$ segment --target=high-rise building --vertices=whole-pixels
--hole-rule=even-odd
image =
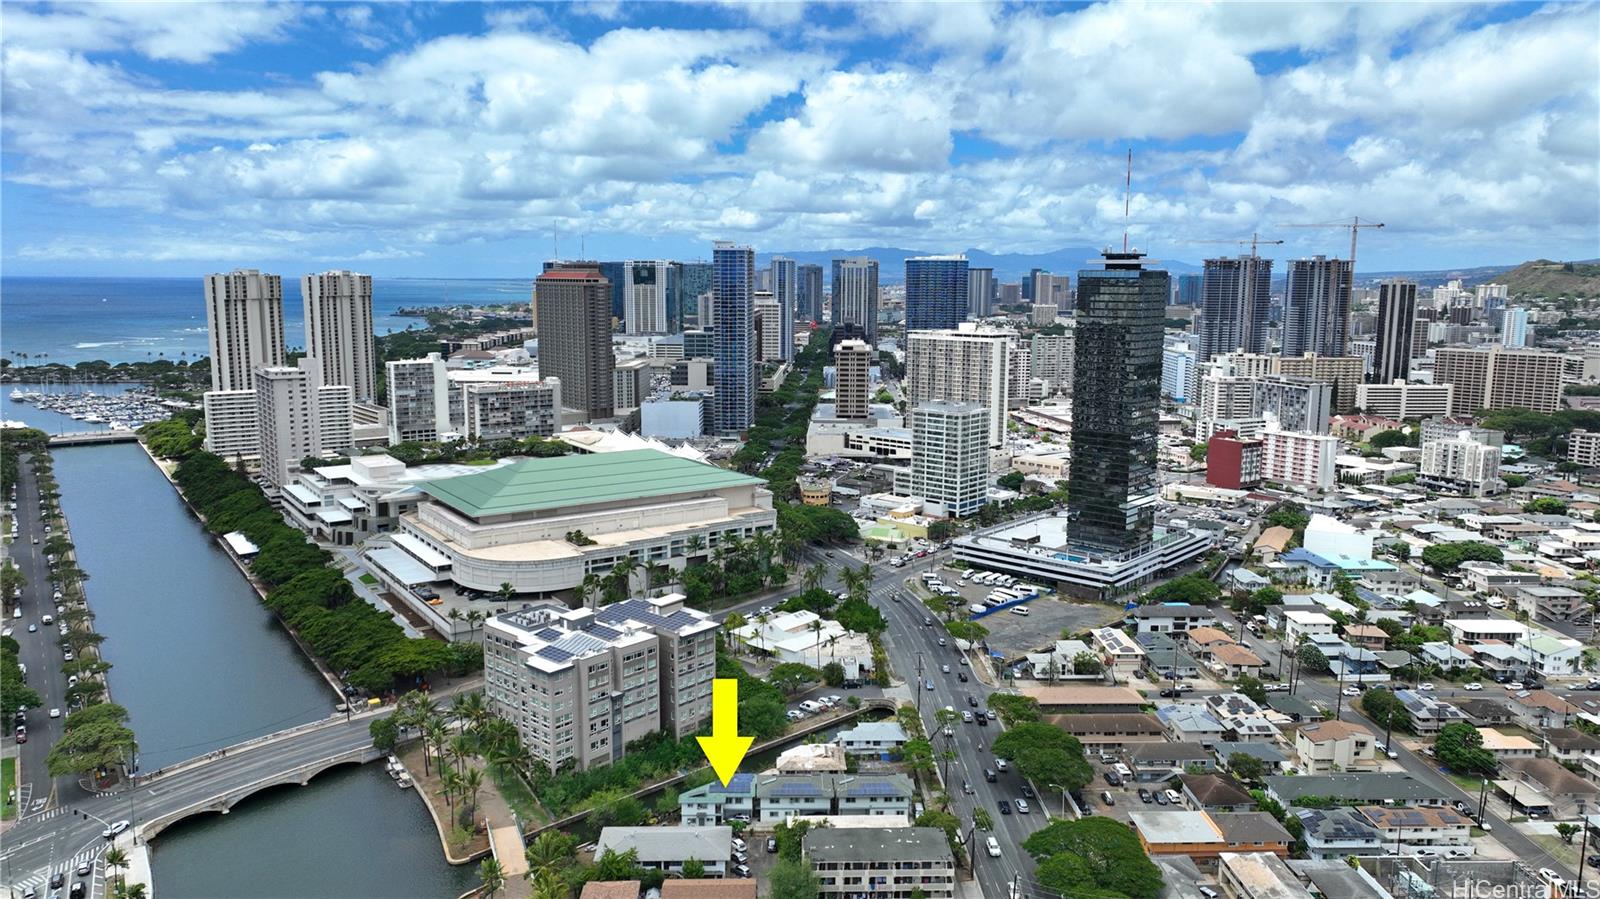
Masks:
[[[873,352],[871,346],[860,340],[845,340],[835,346],[834,353],[836,375],[835,384],[835,415],[837,419],[865,420],[869,417],[871,396],[870,375]]]
[[[1273,419],[1285,430],[1314,434],[1328,434],[1333,392],[1333,385],[1323,381],[1279,375],[1253,378],[1253,416]]]
[[[571,263],[572,267],[557,267],[546,271],[536,280],[536,301],[539,310],[540,338],[539,368],[542,375],[559,379],[562,385],[562,400],[566,407],[581,412],[586,420],[607,419],[614,415],[613,375],[615,360],[611,337],[612,327],[611,302],[613,293],[611,283],[596,264]]]
[[[1389,279],[1381,282],[1379,288],[1373,381],[1384,384],[1409,378],[1410,362],[1414,351],[1416,320],[1416,283],[1402,279]]]
[[[1336,414],[1347,414],[1355,410],[1357,399],[1357,388],[1364,380],[1366,362],[1359,356],[1328,356],[1310,353],[1297,357],[1291,356],[1273,357],[1276,373],[1291,377],[1307,378],[1332,384],[1331,411]]]
[[[242,268],[226,274],[211,274],[204,279],[211,373],[211,388],[215,391],[251,390],[254,385],[252,370],[259,366],[282,366],[286,358],[284,337],[282,285],[280,276]]]
[[[325,450],[350,450],[353,419],[353,388],[347,385],[326,385],[322,383],[322,366],[319,360],[308,356],[299,360],[296,366],[262,366],[254,370],[253,379],[260,439],[260,471],[265,480],[277,487],[287,485],[303,458],[321,455]]]
[[[255,458],[260,453],[260,430],[255,389],[209,390],[202,397],[206,429],[204,444],[207,451],[230,460],[245,457]]]
[[[1574,430],[1568,434],[1568,460],[1583,467],[1588,468],[1600,467],[1600,432],[1593,432],[1582,430]]]
[[[757,387],[754,318],[755,265],[753,248],[720,240],[713,245],[713,292],[716,311],[714,364],[716,427],[721,434],[738,434],[748,429],[753,422]]]
[[[995,291],[994,269],[990,267],[968,267],[968,318],[981,318],[992,314]]]
[[[1177,305],[1192,307],[1200,305],[1202,294],[1203,276],[1196,274],[1184,274],[1178,276]]]
[[[1070,395],[1073,376],[1073,353],[1075,334],[1072,319],[1064,319],[1065,333],[1058,335],[1036,334],[1031,338],[1030,363],[1030,377],[1047,381],[1052,392]]]
[[[781,320],[779,339],[780,353],[776,358],[787,361],[794,357],[794,322],[797,316],[798,304],[798,267],[795,260],[784,257],[774,257],[770,263],[773,298],[779,309]]]
[[[928,505],[930,514],[962,518],[975,513],[987,500],[989,412],[977,403],[933,401],[916,405],[912,410],[913,454],[912,463],[913,489]]]
[[[679,269],[672,263],[665,261],[632,260],[625,264],[624,311],[623,320],[625,334],[667,334],[673,332],[673,307],[677,306]]]
[[[1215,432],[1208,438],[1206,460],[1206,482],[1213,487],[1236,490],[1252,488],[1260,483],[1264,461],[1264,442],[1260,439],[1249,439],[1241,437],[1236,431],[1223,429]]]
[[[906,283],[906,330],[953,328],[966,318],[968,313],[968,261],[964,255],[909,257],[905,260]]]
[[[824,322],[824,312],[825,296],[822,265],[814,264],[802,264],[797,266],[796,277],[796,300],[795,319],[818,323]]]
[[[1409,383],[1402,378],[1386,384],[1362,384],[1357,389],[1357,408],[1368,415],[1379,416],[1397,421],[1405,421],[1449,414],[1453,406],[1454,384]]]
[[[1185,341],[1178,341],[1164,345],[1162,367],[1162,394],[1179,403],[1186,403],[1190,398],[1191,386],[1196,383],[1196,354],[1191,344]]]
[[[485,695],[494,713],[515,725],[522,743],[536,762],[554,772],[569,763],[582,770],[622,759],[628,744],[658,730],[680,739],[692,734],[710,718],[717,621],[687,606],[681,594],[629,599],[596,609],[569,609],[548,605],[499,614],[484,622]]]
[[[560,382],[555,377],[541,381],[475,382],[463,384],[463,436],[472,441],[520,440],[530,437],[551,437],[560,430],[562,404]]]
[[[859,257],[832,260],[831,322],[837,330],[839,325],[850,324],[860,327],[870,345],[877,346],[878,292],[879,269],[877,261],[869,258]]]
[[[1144,268],[1144,253],[1105,251],[1104,269],[1079,271],[1076,301],[1068,535],[1073,543],[1113,553],[1139,549],[1151,544],[1158,491],[1156,457],[1165,305],[1172,292],[1168,273]]]
[[[1011,387],[1013,332],[978,328],[969,324],[957,329],[908,332],[906,339],[906,374],[902,383],[910,404],[917,405],[936,401],[971,402],[981,405],[989,411],[989,446],[999,447],[1004,439],[1006,414],[1013,391]]]
[[[1290,260],[1287,273],[1284,309],[1282,351],[1285,356],[1301,356],[1308,353],[1331,356],[1345,356],[1352,275],[1349,261],[1317,256],[1309,259]]]
[[[1313,434],[1269,428],[1263,436],[1264,447],[1262,477],[1265,481],[1310,487],[1316,489],[1328,489],[1334,485],[1339,438],[1325,434]]]
[[[1060,311],[1054,304],[1034,303],[1029,306],[1029,319],[1031,324],[1038,327],[1046,327],[1054,323],[1058,318]]]
[[[1435,351],[1433,383],[1454,385],[1452,415],[1474,415],[1481,409],[1525,408],[1548,414],[1556,412],[1561,406],[1563,358],[1560,354],[1527,349],[1515,350],[1492,346],[1480,349],[1460,348],[1441,348]]]
[[[709,321],[702,321],[702,315],[706,319],[711,318],[710,303],[712,276],[712,267],[710,263],[702,262],[678,263],[679,275],[679,291],[681,299],[680,315],[686,329],[692,321],[695,327],[704,329],[709,325]]]
[[[301,283],[307,356],[319,359],[322,366],[321,378],[324,384],[351,386],[357,403],[372,403],[376,396],[376,355],[372,313],[372,276],[340,270],[302,276]]]
[[[1421,448],[1420,481],[1431,486],[1448,488],[1475,495],[1482,495],[1490,490],[1498,478],[1503,447],[1476,441],[1470,431],[1464,431],[1451,438],[1442,440],[1423,441]]]
[[[714,333],[709,330],[689,330],[684,332],[683,359],[703,358],[708,360],[714,356]]]
[[[1201,316],[1198,329],[1197,361],[1202,364],[1221,354],[1236,351],[1263,353],[1268,351],[1267,328],[1269,321],[1270,289],[1272,260],[1253,255],[1205,260],[1201,294]]]
[[[784,357],[782,342],[783,322],[787,317],[770,291],[756,291],[753,300],[753,310],[755,318],[755,333],[757,338],[756,357],[760,362],[782,361]]]
[[[441,434],[451,431],[448,400],[449,388],[445,359],[438,353],[430,353],[426,358],[386,362],[386,379],[389,416],[389,437],[391,444],[412,441],[438,441]]]
[[[1528,313],[1526,308],[1520,307],[1509,307],[1504,309],[1501,319],[1501,344],[1507,348],[1522,348],[1528,346]]]

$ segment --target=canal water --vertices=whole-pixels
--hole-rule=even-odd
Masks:
[[[86,587],[108,662],[114,700],[127,707],[140,744],[139,765],[147,771],[264,733],[330,715],[336,698],[142,450],[134,443],[56,449],[55,470],[82,568],[91,575]],[[331,771],[304,787],[288,787],[246,799],[228,815],[195,818],[169,829],[155,841],[152,859],[156,889],[162,896],[250,897],[368,896],[437,897],[458,895],[473,884],[471,869],[446,865],[433,824],[415,793],[397,789],[379,767]],[[4,417],[29,419],[10,402]]]

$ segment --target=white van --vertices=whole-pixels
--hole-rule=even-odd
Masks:
[[[1011,609],[1012,614],[1025,617],[1029,615],[1031,610],[1026,606],[1016,606]]]
[[[966,581],[972,578],[977,572],[975,569],[968,569],[962,572],[960,580]]]
[[[986,841],[987,851],[990,856],[996,858],[1001,857],[1001,850],[1000,845],[994,836],[989,836]]]
[[[799,705],[801,709],[811,714],[818,714],[826,708],[822,703],[810,700],[804,700]]]

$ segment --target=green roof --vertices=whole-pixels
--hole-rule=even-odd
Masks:
[[[650,448],[618,452],[529,459],[489,471],[421,483],[418,489],[462,513],[474,518],[705,491],[766,483],[762,479],[672,456]]]

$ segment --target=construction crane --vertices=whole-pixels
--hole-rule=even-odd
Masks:
[[[1354,216],[1350,222],[1310,223],[1295,223],[1278,225],[1278,227],[1303,228],[1346,228],[1350,230],[1351,239],[1350,252],[1351,284],[1354,285],[1358,230],[1365,228],[1382,228],[1386,226],[1382,223],[1370,222],[1365,222]]]
[[[1249,243],[1252,257],[1257,254],[1258,245],[1263,244],[1281,245],[1286,241],[1282,240],[1262,239],[1259,234],[1253,233],[1251,238],[1246,239],[1242,238],[1238,239],[1193,240],[1186,243],[1195,244],[1234,244],[1241,245]]]

